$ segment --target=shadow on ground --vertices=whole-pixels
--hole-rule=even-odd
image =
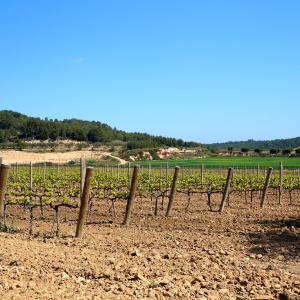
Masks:
[[[299,259],[300,253],[300,218],[293,218],[295,219],[273,220],[264,220],[256,222],[261,225],[261,230],[258,232],[253,232],[248,234],[249,239],[250,243],[250,247],[249,251],[255,254],[260,254],[267,255],[274,258],[293,260],[295,259]]]

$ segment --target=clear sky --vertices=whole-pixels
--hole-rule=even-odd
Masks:
[[[283,138],[299,136],[300,94],[300,1],[252,0],[225,1],[203,0],[94,0],[44,0],[1,0],[0,5],[0,109],[9,109],[33,116],[55,118],[77,118],[100,121],[123,130],[145,132],[196,141],[205,143],[230,140]]]

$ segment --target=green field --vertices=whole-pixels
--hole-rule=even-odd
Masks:
[[[240,167],[255,168],[259,164],[260,167],[269,167],[278,168],[282,160],[283,166],[289,168],[300,168],[300,157],[206,157],[208,158],[203,158],[187,160],[168,160],[146,161],[141,161],[137,163],[140,165],[148,165],[150,164],[154,166],[161,165],[166,165],[167,163],[171,166],[192,167],[200,167],[202,164],[206,167]]]

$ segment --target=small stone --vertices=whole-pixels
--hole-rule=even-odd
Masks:
[[[136,275],[135,273],[133,280],[147,281],[147,280],[142,274],[138,273]]]
[[[272,295],[261,295],[259,294],[255,296],[255,300],[270,300],[274,299]]]
[[[108,258],[108,262],[111,264],[114,264],[116,261],[116,259],[114,258]]]
[[[270,288],[271,285],[270,284],[269,280],[265,279],[263,282],[264,286],[268,288]]]
[[[19,262],[16,260],[14,260],[10,262],[9,265],[10,266],[19,266]]]
[[[122,284],[121,283],[118,287],[118,290],[122,292],[124,292],[126,290],[126,286]]]
[[[107,292],[111,291],[111,286],[105,286],[104,289],[105,292]]]
[[[9,287],[9,283],[7,282],[5,282],[2,284],[4,289],[8,289]]]
[[[85,278],[83,277],[77,277],[76,280],[78,283],[83,283],[85,280]]]
[[[229,292],[229,290],[224,288],[222,289],[220,289],[219,292],[221,294],[228,294]]]
[[[33,281],[29,281],[28,286],[27,284],[28,288],[30,288],[32,289],[36,287],[36,283]]]
[[[150,286],[152,288],[160,287],[161,286],[165,286],[169,284],[170,282],[170,278],[167,276],[163,277],[158,278],[151,283]]]
[[[151,289],[149,289],[148,292],[148,297],[152,299],[156,298],[155,297],[155,292]]]
[[[61,275],[62,279],[65,280],[70,278],[70,276],[65,272],[64,271]]]
[[[257,256],[257,259],[260,259],[264,256],[261,254],[257,254],[256,258]]]
[[[196,284],[198,282],[203,282],[204,280],[204,279],[202,275],[198,275],[200,276],[195,276],[191,282],[192,284]]]
[[[275,283],[274,288],[278,290],[281,289],[281,285],[280,284],[276,284]]]
[[[132,256],[141,257],[142,256],[141,252],[137,249],[135,249],[129,254]]]

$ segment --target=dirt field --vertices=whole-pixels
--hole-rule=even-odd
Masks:
[[[67,163],[72,160],[77,161],[82,157],[86,159],[99,160],[104,156],[108,156],[119,161],[122,164],[126,163],[126,161],[120,158],[113,156],[108,152],[93,151],[85,150],[80,151],[60,152],[36,153],[27,151],[5,150],[1,150],[0,155],[3,159],[3,162],[9,164],[13,164],[17,162],[19,163],[28,164],[31,162],[33,163],[48,162],[56,163],[60,164]]]
[[[290,299],[300,299],[300,206],[274,206],[261,210],[257,208],[246,208],[233,202],[231,208],[226,207],[224,214],[208,211],[205,201],[196,197],[189,212],[184,211],[186,200],[177,197],[172,217],[164,218],[162,210],[158,217],[153,216],[154,204],[146,199],[136,201],[131,225],[127,228],[122,225],[125,202],[117,203],[117,215],[114,219],[108,214],[109,203],[103,201],[95,205],[85,228],[85,237],[80,240],[73,238],[75,230],[77,211],[66,210],[67,222],[61,222],[61,237],[55,238],[51,232],[53,221],[53,211],[47,210],[45,221],[39,218],[39,211],[35,211],[34,234],[30,239],[27,233],[28,213],[21,208],[9,208],[8,223],[19,229],[16,233],[0,233],[0,299],[7,299],[212,299],[278,299],[279,294],[285,291],[290,294]],[[65,212],[62,208],[61,218],[65,218]]]

